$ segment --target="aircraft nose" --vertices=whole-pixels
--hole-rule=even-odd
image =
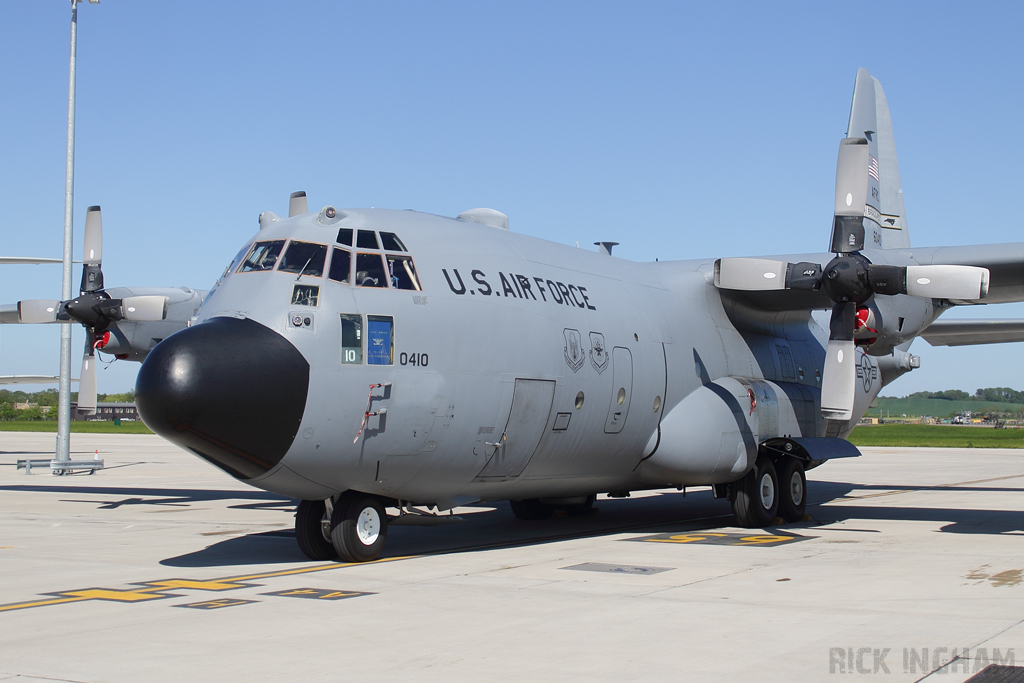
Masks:
[[[239,479],[251,479],[264,474],[280,462],[293,442],[304,412],[309,382],[309,365],[298,349],[280,334],[257,322],[247,319],[220,317],[185,329],[160,342],[149,354],[139,372],[136,385],[136,407],[145,424],[160,436],[206,459]]]

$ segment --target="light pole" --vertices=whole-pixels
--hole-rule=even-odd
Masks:
[[[77,6],[80,0],[71,0],[69,92],[65,204],[63,258],[62,299],[66,301],[72,299],[73,227],[74,170],[75,118],[77,26]],[[70,406],[72,325],[61,323],[61,349],[59,375],[58,427],[54,465],[59,466],[53,470],[63,474],[61,466],[70,462]],[[87,0],[92,4],[99,4],[99,0]]]

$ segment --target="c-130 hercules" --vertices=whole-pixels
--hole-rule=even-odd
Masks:
[[[917,335],[940,345],[1024,340],[1020,322],[934,322],[951,305],[1024,301],[1024,244],[911,249],[887,103],[879,82],[862,68],[857,77],[847,137],[840,144],[830,254],[638,263],[550,242],[510,232],[505,215],[483,208],[449,218],[409,211],[325,208],[307,213],[305,193],[293,194],[288,219],[265,212],[258,233],[243,246],[187,327],[158,343],[142,364],[136,387],[139,413],[155,432],[253,486],[300,499],[295,526],[300,548],[313,560],[371,561],[381,553],[389,522],[477,501],[508,500],[520,518],[545,518],[556,506],[588,507],[597,493],[708,485],[731,501],[738,524],[755,528],[802,517],[806,500],[804,471],[827,459],[858,454],[845,439],[882,387],[919,364],[906,350]],[[811,311],[832,309],[828,331],[816,324]]]

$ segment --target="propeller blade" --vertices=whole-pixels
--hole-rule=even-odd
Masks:
[[[822,270],[821,265],[809,262],[789,263],[767,259],[745,258],[724,258],[716,261],[715,265],[714,282],[717,288],[748,291],[767,291],[787,289],[808,290],[819,289]]]
[[[827,346],[821,394],[821,410],[823,418],[835,420],[851,420],[855,393],[856,372],[855,343],[851,340],[830,340]]]
[[[51,323],[56,321],[56,317],[60,306],[60,302],[53,300],[24,300],[18,302],[18,315],[20,323]]]
[[[83,356],[83,360],[79,383],[78,402],[78,411],[87,414],[96,414],[97,404],[96,360],[89,347],[89,351]],[[90,340],[87,340],[87,344],[91,347]]]
[[[135,296],[122,299],[122,314],[124,320],[133,321],[159,321],[165,319],[169,300],[167,296]]]
[[[725,258],[715,261],[714,281],[715,286],[722,289],[753,291],[760,291],[785,289],[786,284],[785,279],[788,264],[785,262],[765,259],[745,258]]]
[[[101,265],[102,261],[102,223],[101,210],[99,206],[90,206],[87,211],[84,235],[83,260],[83,267],[80,293],[84,294],[98,291],[103,289],[103,277]]]
[[[928,298],[963,300],[978,300],[987,297],[990,271],[986,268],[952,265],[930,265],[928,266],[907,266],[906,293],[910,295]]]
[[[854,335],[857,305],[853,303],[841,303],[833,307],[830,323],[830,337],[827,345],[821,392],[821,410],[824,418],[836,420],[851,420],[855,393],[856,371]]]
[[[295,192],[290,195],[288,218],[293,217],[309,213],[306,193],[303,190],[298,192]]]
[[[849,253],[863,250],[865,233],[863,223],[868,197],[869,177],[868,173],[869,151],[868,141],[863,138],[846,138],[841,141],[838,155],[835,188],[835,217],[830,251],[837,253]]]
[[[87,212],[84,233],[84,240],[83,263],[87,265],[102,265],[102,225],[101,208],[98,206],[89,206]]]

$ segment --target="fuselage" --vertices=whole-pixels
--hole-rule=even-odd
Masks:
[[[162,342],[142,367],[138,388],[140,411],[152,428],[257,487],[312,501],[349,489],[444,508],[469,500],[565,497],[659,486],[722,483],[737,480],[752,465],[758,442],[779,436],[845,436],[881,387],[877,361],[863,355],[854,421],[829,426],[819,415],[825,333],[808,313],[766,314],[761,324],[738,330],[712,281],[713,261],[634,262],[466,221],[408,211],[346,210],[263,221],[263,228],[244,247],[204,303],[192,327]],[[219,328],[234,340],[260,336],[259,344],[282,357],[223,355]],[[214,395],[222,424],[207,427],[187,405]],[[181,406],[152,396],[176,380],[182,388]],[[190,352],[190,340],[202,337],[209,351]],[[223,386],[244,375],[235,394]]]

